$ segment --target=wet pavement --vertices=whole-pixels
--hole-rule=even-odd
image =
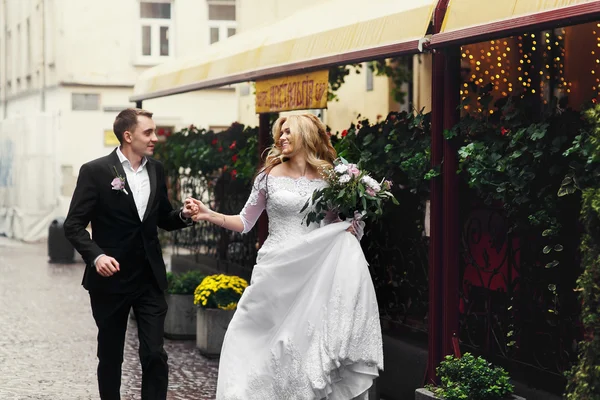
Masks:
[[[96,379],[96,329],[91,313],[88,294],[80,284],[84,266],[82,263],[68,264],[48,264],[47,243],[26,244],[0,237],[0,400],[23,400],[27,399],[60,400],[98,399]],[[173,341],[165,339],[165,346],[169,356],[169,400],[205,400],[214,399],[218,361],[204,358],[196,349],[194,341]],[[140,399],[141,370],[139,366],[136,322],[130,321],[126,342],[122,384],[122,400]]]

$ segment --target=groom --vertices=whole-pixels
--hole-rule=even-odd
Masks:
[[[93,317],[98,328],[98,341],[97,356],[99,360],[97,372],[101,400],[120,399],[121,371],[125,336],[129,312],[133,308],[138,327],[140,360],[142,367],[142,399],[166,399],[168,380],[167,355],[163,347],[163,331],[167,306],[164,296],[167,284],[165,267],[157,233],[157,227],[170,231],[192,225],[189,208],[174,210],[168,200],[163,165],[151,158],[157,139],[152,113],[141,109],[127,109],[119,113],[114,122],[114,132],[121,145],[107,156],[84,164],[81,168],[64,227],[66,236],[85,260],[86,266],[82,284],[89,292]],[[91,221],[93,238],[86,229]]]

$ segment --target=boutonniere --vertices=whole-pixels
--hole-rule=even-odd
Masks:
[[[112,190],[122,191],[127,195],[129,194],[125,188],[125,177],[119,175],[117,170],[115,166],[113,166],[113,167],[115,174],[115,178],[111,181]]]

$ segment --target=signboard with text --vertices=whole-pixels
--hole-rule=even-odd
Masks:
[[[260,81],[256,81],[256,113],[263,113],[309,109],[321,109],[327,107],[328,75],[328,70],[323,70],[297,75]]]

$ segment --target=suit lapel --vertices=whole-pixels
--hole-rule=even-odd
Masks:
[[[149,159],[147,160],[146,167],[149,178],[150,188],[150,193],[145,213],[143,219],[144,222],[148,216],[150,212],[156,195],[157,187],[157,180],[155,164]]]
[[[131,209],[135,216],[139,219],[139,215],[137,209],[133,196],[132,191],[126,178],[126,174],[117,154],[115,149],[112,159],[113,163],[109,165],[110,172],[113,178],[115,177],[115,168],[121,177],[125,178],[125,189],[127,190],[127,194],[123,193],[118,193],[118,195],[124,195],[126,196]]]

